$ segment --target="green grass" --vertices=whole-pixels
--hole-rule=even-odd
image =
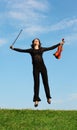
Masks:
[[[28,109],[24,110],[12,110],[4,109],[0,109],[0,130],[77,130],[77,111],[72,111],[56,110],[26,110]]]

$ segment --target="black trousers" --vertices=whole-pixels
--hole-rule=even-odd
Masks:
[[[38,67],[40,66],[33,67],[33,71],[34,83],[34,94],[33,101],[41,101],[40,97],[39,96],[39,88],[40,78],[40,74],[41,74],[44,87],[47,100],[49,98],[51,98],[50,93],[50,91],[48,81],[47,70],[44,64],[43,66]]]

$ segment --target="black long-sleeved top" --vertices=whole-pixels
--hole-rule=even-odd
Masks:
[[[31,49],[24,49],[14,48],[12,49],[19,52],[28,53],[31,55],[32,59],[33,67],[39,66],[43,67],[41,66],[44,65],[43,57],[42,56],[43,52],[55,49],[56,48],[60,45],[60,43],[55,45],[54,45],[50,47],[41,47],[38,49],[29,48]]]

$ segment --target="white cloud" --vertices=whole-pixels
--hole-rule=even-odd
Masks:
[[[40,33],[45,31],[43,24],[46,19],[48,16],[47,17],[47,13],[49,10],[49,4],[47,0],[41,0],[43,1],[39,0],[40,1],[32,0],[23,0],[23,3],[22,0],[14,0],[12,1],[8,1],[7,4],[6,8],[7,8],[6,12],[4,13],[5,15],[4,19],[6,19],[3,21],[7,21],[5,20],[8,19],[8,23],[12,26],[17,27],[18,25],[18,29],[20,27],[25,28],[26,31],[24,32],[26,32],[31,35],[31,34],[36,33]],[[4,0],[6,1],[8,0]]]
[[[69,100],[72,101],[77,101],[77,93],[73,93],[69,95]]]
[[[28,25],[30,26],[24,29],[26,30],[24,30],[27,34],[32,35],[36,34],[37,33],[41,33],[45,32],[45,30],[42,26],[38,25],[34,25],[32,26]]]
[[[63,100],[61,99],[56,99],[58,100],[53,100],[53,104],[58,104],[59,105],[63,103]]]
[[[73,18],[75,19],[64,19],[60,21],[55,24],[50,26],[49,29],[49,31],[55,31],[65,29],[67,28],[68,30],[68,27],[72,27],[74,24],[74,26],[77,25],[77,18]]]
[[[7,41],[4,39],[0,39],[0,45],[1,47],[4,43],[5,45]]]
[[[9,14],[12,18],[20,20],[23,20],[24,18],[24,14],[20,13],[22,12],[10,11]]]
[[[77,33],[74,33],[73,31],[77,24],[77,18],[73,19],[69,19],[71,20],[65,19],[55,24],[51,25],[46,25],[46,26],[42,24],[40,25],[36,24],[38,25],[34,24],[36,25],[29,25],[29,27],[27,28],[28,34],[29,32],[31,35],[31,31],[32,33],[37,32],[35,33],[39,32],[43,33],[57,31],[64,30],[64,29],[68,31],[70,28],[72,33],[71,36],[71,40],[71,41],[76,39],[77,41]],[[70,38],[70,36],[67,36],[66,38],[68,42]]]
[[[28,0],[28,4],[30,7],[40,11],[44,11],[44,13],[47,9],[48,11],[48,5],[47,7],[48,3],[46,0],[41,0],[43,1],[39,0],[40,1],[33,0]]]
[[[44,16],[44,14],[42,14],[48,10],[48,2],[46,0],[42,1],[31,0],[27,0],[22,2],[21,0],[19,1],[14,0],[8,3],[9,12],[8,12],[10,17],[18,19],[17,18],[19,19],[19,17],[18,17],[19,15],[21,20],[23,16],[24,20],[26,19],[30,19],[32,22],[34,19],[41,20],[37,18],[40,18],[38,17],[43,18]]]
[[[57,109],[63,109],[70,110],[77,109],[77,103],[76,105],[77,97],[77,93],[71,93],[65,96],[66,97],[61,97],[61,99],[56,99],[52,100],[53,108],[55,107]]]
[[[77,43],[77,32],[75,33],[73,33],[65,37],[66,43],[66,44],[70,45],[68,44],[72,44]]]
[[[32,35],[36,33],[36,34],[39,33],[46,33],[50,32],[63,30],[64,31],[68,32],[69,28],[70,29],[72,33],[71,35],[71,39],[70,40],[70,35],[68,36],[67,34],[66,39],[68,42],[66,43],[69,43],[76,39],[77,41],[77,38],[76,33],[72,32],[75,30],[76,31],[75,29],[77,25],[77,18],[72,18],[68,19],[70,18],[63,19],[60,21],[56,22],[56,23],[51,25],[50,23],[51,19],[50,21],[51,18],[48,17],[47,12],[48,14],[50,13],[49,10],[51,5],[48,4],[50,3],[46,0],[41,0],[43,1],[39,0],[40,1],[34,0],[23,0],[23,3],[22,0],[8,0],[10,1],[5,0],[6,4],[6,9],[4,10],[6,10],[3,15],[5,16],[3,18],[2,15],[1,13],[0,17],[2,18],[1,21],[3,21],[2,19],[7,22],[7,18],[8,19],[8,23],[13,27],[18,28],[23,28],[28,35]]]
[[[11,6],[12,9],[20,9],[24,10],[29,9],[33,9],[40,10],[46,12],[44,11],[48,9],[48,1],[46,0],[41,0],[43,1],[39,0],[40,1],[34,0],[22,0],[24,1],[20,0],[16,0],[10,1],[11,0],[8,1],[6,0],[9,8]]]

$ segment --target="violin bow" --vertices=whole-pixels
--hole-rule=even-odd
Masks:
[[[22,32],[24,30],[21,29],[19,33],[15,39],[11,46],[13,46]]]

